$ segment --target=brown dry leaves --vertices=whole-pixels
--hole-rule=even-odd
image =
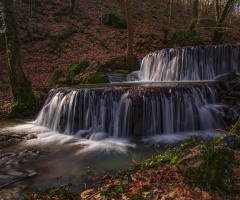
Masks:
[[[208,192],[204,191],[197,187],[193,189],[190,185],[189,181],[187,181],[185,177],[178,173],[176,167],[166,164],[164,168],[155,168],[149,169],[139,170],[135,172],[125,172],[122,176],[112,180],[106,185],[103,187],[98,189],[96,197],[95,195],[90,198],[95,200],[104,198],[105,199],[124,199],[128,200],[136,198],[141,199],[153,199],[155,200],[160,199],[164,200],[165,199],[194,200],[199,199],[203,200],[212,199],[223,199],[215,193],[211,193],[211,196]],[[115,189],[120,186],[123,188],[123,192],[119,192]],[[84,198],[90,197],[90,195],[94,195],[96,191],[92,191]],[[101,194],[98,192],[101,191]]]

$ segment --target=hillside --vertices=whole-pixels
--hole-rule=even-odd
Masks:
[[[112,12],[117,13],[120,17],[125,18],[124,4],[122,0],[106,0],[102,1],[92,0],[81,0],[80,9],[79,13],[74,15],[69,13],[69,2],[61,0],[49,1],[50,0],[34,1],[31,6],[27,0],[21,0],[16,2],[16,16],[20,39],[22,46],[22,64],[32,82],[34,90],[40,91],[43,86],[49,86],[52,80],[53,74],[56,69],[67,69],[69,65],[76,61],[80,62],[85,60],[90,63],[87,71],[90,72],[96,70],[98,62],[102,64],[110,60],[118,60],[123,61],[126,49],[127,33],[127,29],[119,29],[101,24],[101,16],[107,13]],[[192,16],[191,5],[182,5],[182,1],[173,1],[170,24],[168,26],[170,10],[170,1],[157,0],[132,0],[132,12],[134,27],[134,53],[137,58],[142,58],[149,52],[168,47],[168,44],[163,44],[164,38],[164,29],[169,26],[168,43],[175,31],[188,30]],[[202,0],[199,9],[199,23],[197,27],[197,32],[207,44],[211,45],[211,39],[213,35],[213,27],[215,27],[215,21],[214,6],[204,4]],[[7,74],[4,42],[4,37],[1,35],[0,72],[0,77],[1,101],[10,101],[10,94],[6,78]],[[231,15],[225,22],[226,27],[228,27],[227,31],[224,35],[223,40],[223,44],[237,44],[239,41],[237,34],[240,29],[239,23],[235,23],[240,19],[235,16]]]

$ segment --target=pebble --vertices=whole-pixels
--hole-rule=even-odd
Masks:
[[[201,192],[201,189],[197,187],[193,190],[199,193]]]

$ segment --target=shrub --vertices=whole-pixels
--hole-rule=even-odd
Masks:
[[[183,46],[191,46],[206,45],[206,42],[195,32],[197,31],[178,31],[174,33],[169,44],[169,47]]]

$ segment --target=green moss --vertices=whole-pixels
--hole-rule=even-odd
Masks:
[[[11,103],[11,105],[8,105],[12,108],[11,109],[10,113],[9,113],[4,116],[0,116],[3,118],[10,118],[26,116],[35,115],[36,113],[39,109],[39,99],[35,94],[34,96],[29,98],[28,102],[19,102]]]
[[[101,75],[98,74],[92,79],[91,83],[109,83],[109,80],[107,75]]]
[[[220,191],[227,191],[231,190],[233,179],[233,172],[232,168],[233,164],[234,152],[226,148],[222,148],[212,149],[214,148],[209,146],[202,150],[203,159],[201,163],[198,167],[193,167],[188,169],[186,173],[188,177],[189,177],[195,181],[199,186],[209,189],[215,189],[217,188],[222,190]]]
[[[52,80],[51,86],[52,85],[59,84],[60,83],[61,84],[63,82],[59,81],[60,76],[61,77],[64,76],[64,70],[60,69],[56,69],[58,70],[55,70]]]
[[[111,50],[109,48],[103,40],[102,42],[101,40],[100,45],[108,50]]]
[[[82,79],[81,83],[88,84],[105,83],[109,83],[109,80],[107,75],[103,75],[98,73],[99,72],[94,72],[96,73],[90,73],[89,75]]]
[[[191,46],[206,45],[206,42],[195,32],[197,31],[178,31],[174,33],[169,44],[169,47],[173,47],[182,46]]]
[[[76,80],[74,80],[74,77],[85,70],[89,65],[89,62],[88,61],[84,61],[80,63],[77,61],[70,65],[70,67],[66,70],[65,74],[66,72],[66,80],[69,85],[71,85],[78,84]]]
[[[62,21],[60,17],[59,16],[55,16],[57,17],[54,17],[54,21],[58,23],[60,23]]]
[[[230,132],[233,134],[240,136],[240,118],[239,116],[237,123],[236,121],[235,126],[234,124]]]
[[[23,200],[38,199],[81,199],[80,195],[74,192],[72,192],[66,187],[68,186],[59,186],[57,187],[52,187],[47,189],[41,190],[37,190],[34,192],[30,194],[27,194],[23,199]]]

